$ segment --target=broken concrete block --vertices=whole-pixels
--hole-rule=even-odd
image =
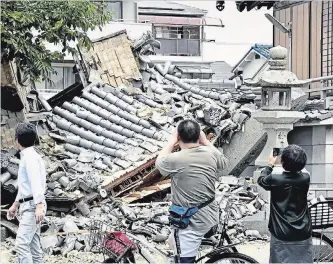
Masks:
[[[50,235],[46,236],[42,236],[41,239],[41,244],[42,248],[44,251],[50,248],[54,248],[57,244],[58,243],[58,239],[56,235]]]
[[[265,204],[265,203],[262,199],[261,200],[258,196],[254,205],[256,209],[260,210]]]
[[[245,233],[246,236],[249,236],[255,238],[259,238],[260,236],[260,234],[258,230],[246,230]]]
[[[224,155],[228,158],[228,163],[226,167],[222,170],[222,175],[230,175],[239,176],[249,164],[253,161],[259,156],[267,141],[267,133],[262,129],[262,125],[256,120],[251,118],[245,123],[243,132],[240,131],[234,135],[232,141],[228,144],[223,144],[222,147]],[[238,146],[242,146],[241,148]]]
[[[247,203],[249,204],[246,204],[247,209],[252,213],[250,214],[253,214],[257,212],[257,210],[253,204],[251,203]]]
[[[73,220],[69,219],[66,219],[63,227],[64,232],[68,233],[71,232],[77,232],[79,229]]]
[[[61,177],[66,176],[66,172],[64,171],[58,171],[60,172],[56,172],[52,174],[51,173],[50,180],[51,181],[56,181],[60,179]]]
[[[85,216],[89,215],[90,211],[89,207],[85,202],[81,201],[80,202],[76,204],[77,209],[81,212],[83,216]]]
[[[68,186],[69,182],[70,182],[68,177],[64,176],[59,179],[59,183],[64,187],[66,188]]]
[[[79,251],[83,250],[85,246],[83,246],[85,245],[81,243],[76,240],[74,246],[77,251]]]

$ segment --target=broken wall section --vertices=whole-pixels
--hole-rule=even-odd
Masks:
[[[137,65],[137,63],[131,48],[131,42],[127,35],[126,30],[123,30],[93,41],[94,48],[88,51],[82,51],[83,60],[87,69],[93,69],[97,71],[102,81],[112,86],[116,87],[122,84],[129,84],[129,80],[140,80],[142,77]]]

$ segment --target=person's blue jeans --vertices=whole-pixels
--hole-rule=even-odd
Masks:
[[[19,263],[29,264],[34,263],[43,263],[43,252],[41,247],[40,236],[40,224],[36,224],[35,211],[36,207],[33,201],[28,201],[20,204],[19,212],[20,216],[20,222],[16,238],[16,250],[18,257]],[[44,204],[44,209],[46,212],[46,204]]]

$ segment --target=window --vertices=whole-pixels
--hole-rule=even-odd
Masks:
[[[176,56],[200,56],[200,26],[153,26],[153,33],[155,38],[161,42],[161,49],[157,49],[156,52],[158,54]]]
[[[53,67],[53,68],[56,72],[56,74],[50,74],[50,78],[53,82],[49,82],[45,80],[38,83],[35,83],[36,89],[43,92],[50,93],[58,92],[68,87],[73,84],[77,81],[79,81],[79,76],[73,72],[73,67]]]
[[[104,2],[105,4],[105,6],[104,10],[112,13],[112,20],[117,20],[122,19],[122,1],[118,1],[100,0],[93,0],[93,2]]]
[[[122,19],[122,5],[121,1],[107,1],[107,5],[106,7],[107,11],[111,12],[112,14],[112,20],[117,20]]]
[[[179,27],[175,26],[154,26],[153,31],[154,29],[154,34],[155,38],[176,39],[190,39],[199,40],[200,38],[200,27],[198,26],[183,26]]]

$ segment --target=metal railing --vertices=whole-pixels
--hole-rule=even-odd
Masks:
[[[313,83],[320,82],[321,86],[320,88],[313,88],[305,91],[310,94],[309,95],[312,93],[320,92],[320,99],[326,100],[325,101],[325,109],[329,108],[330,102],[332,99],[333,101],[333,97],[332,98],[328,98],[329,95],[329,97],[333,96],[333,90],[333,86],[329,86],[328,87],[327,82],[333,80],[333,75],[328,75],[330,76],[322,76],[317,78],[307,79],[311,82],[309,83]]]
[[[156,52],[157,54],[168,55],[177,55],[196,56],[200,56],[200,40],[186,39],[173,39],[161,38],[157,38],[155,39],[161,42],[161,49],[157,49]]]
[[[311,188],[310,186],[309,192],[313,192],[314,193],[314,197],[319,197],[321,195],[325,197],[325,198],[329,197],[333,198],[333,188],[321,188],[313,187]]]
[[[310,185],[309,192],[313,192],[311,193],[316,197],[317,197],[321,195],[327,198],[328,197],[333,198],[333,183],[321,182],[311,182]]]

